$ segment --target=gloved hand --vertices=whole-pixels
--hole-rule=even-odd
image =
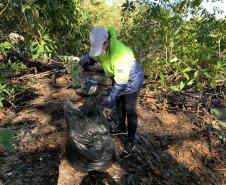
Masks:
[[[80,58],[75,56],[70,56],[68,57],[69,61],[75,61],[79,62],[80,60]]]
[[[83,68],[86,64],[87,63],[88,63],[90,59],[88,54],[87,54],[85,55],[84,55],[80,57],[79,58],[79,63]]]
[[[91,59],[89,55],[87,53],[86,55],[79,57],[79,63],[82,67],[86,67],[94,64],[96,62],[92,59]]]
[[[108,98],[108,103],[111,108],[115,106],[115,95],[114,97],[111,93]]]

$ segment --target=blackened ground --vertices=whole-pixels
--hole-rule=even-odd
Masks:
[[[70,75],[59,72],[54,83],[51,76],[47,76],[36,78],[32,80],[17,81],[26,85],[31,89],[15,97],[14,106],[9,106],[2,110],[0,116],[0,127],[8,127],[16,130],[18,141],[16,145],[17,152],[13,154],[9,153],[0,153],[0,185],[26,185],[30,184],[43,185],[74,185],[78,184],[87,185],[99,185],[103,184],[118,185],[194,185],[225,185],[226,148],[224,144],[219,140],[217,132],[200,123],[200,119],[195,116],[193,109],[199,105],[188,98],[197,95],[193,92],[189,92],[189,97],[185,94],[175,94],[170,96],[167,105],[163,100],[160,93],[142,91],[138,105],[139,123],[136,146],[135,152],[128,158],[121,158],[120,155],[125,140],[124,136],[114,136],[115,143],[118,156],[117,162],[105,172],[97,172],[83,173],[71,167],[68,163],[64,155],[64,147],[66,131],[66,124],[63,115],[61,104],[68,99],[78,106],[82,106],[85,102],[85,98],[77,95],[74,89],[70,88]],[[102,85],[99,96],[105,98],[109,89]],[[46,71],[55,67],[51,66],[37,69],[41,71]],[[90,74],[94,79],[98,79],[98,75]],[[45,63],[41,66],[49,65]]]

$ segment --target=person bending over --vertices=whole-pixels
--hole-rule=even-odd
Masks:
[[[81,57],[80,58],[79,64],[84,67],[92,65],[96,62],[100,62],[105,74],[113,80],[112,90],[108,98],[108,106],[111,108],[116,107],[119,119],[119,125],[113,130],[111,130],[111,134],[119,134],[126,133],[126,129],[128,132],[127,141],[123,152],[128,156],[135,148],[134,141],[137,128],[138,121],[137,110],[136,110],[139,93],[144,81],[144,75],[141,66],[137,63],[132,50],[128,47],[118,40],[115,30],[113,26],[107,28],[101,27],[96,27],[90,31],[90,43],[91,45],[89,54],[87,54]],[[127,128],[126,125],[126,118],[127,120]]]

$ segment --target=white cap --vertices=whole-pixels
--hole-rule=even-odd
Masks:
[[[91,56],[99,56],[101,54],[104,42],[106,41],[108,37],[108,33],[106,29],[102,27],[97,27],[93,29],[90,34],[90,42],[91,46],[89,54]]]

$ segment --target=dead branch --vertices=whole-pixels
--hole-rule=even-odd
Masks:
[[[9,4],[10,0],[8,0],[6,5],[4,9],[0,12],[0,15],[6,10]]]
[[[207,126],[208,130],[208,138],[209,146],[209,150],[212,154],[212,145],[211,141],[212,135],[210,127],[210,125]]]
[[[64,69],[59,69],[61,70],[57,69],[55,69],[41,73],[35,74],[30,74],[22,76],[16,79],[20,79],[33,78],[38,78],[46,76],[57,73],[58,72],[63,72],[66,70]]]

